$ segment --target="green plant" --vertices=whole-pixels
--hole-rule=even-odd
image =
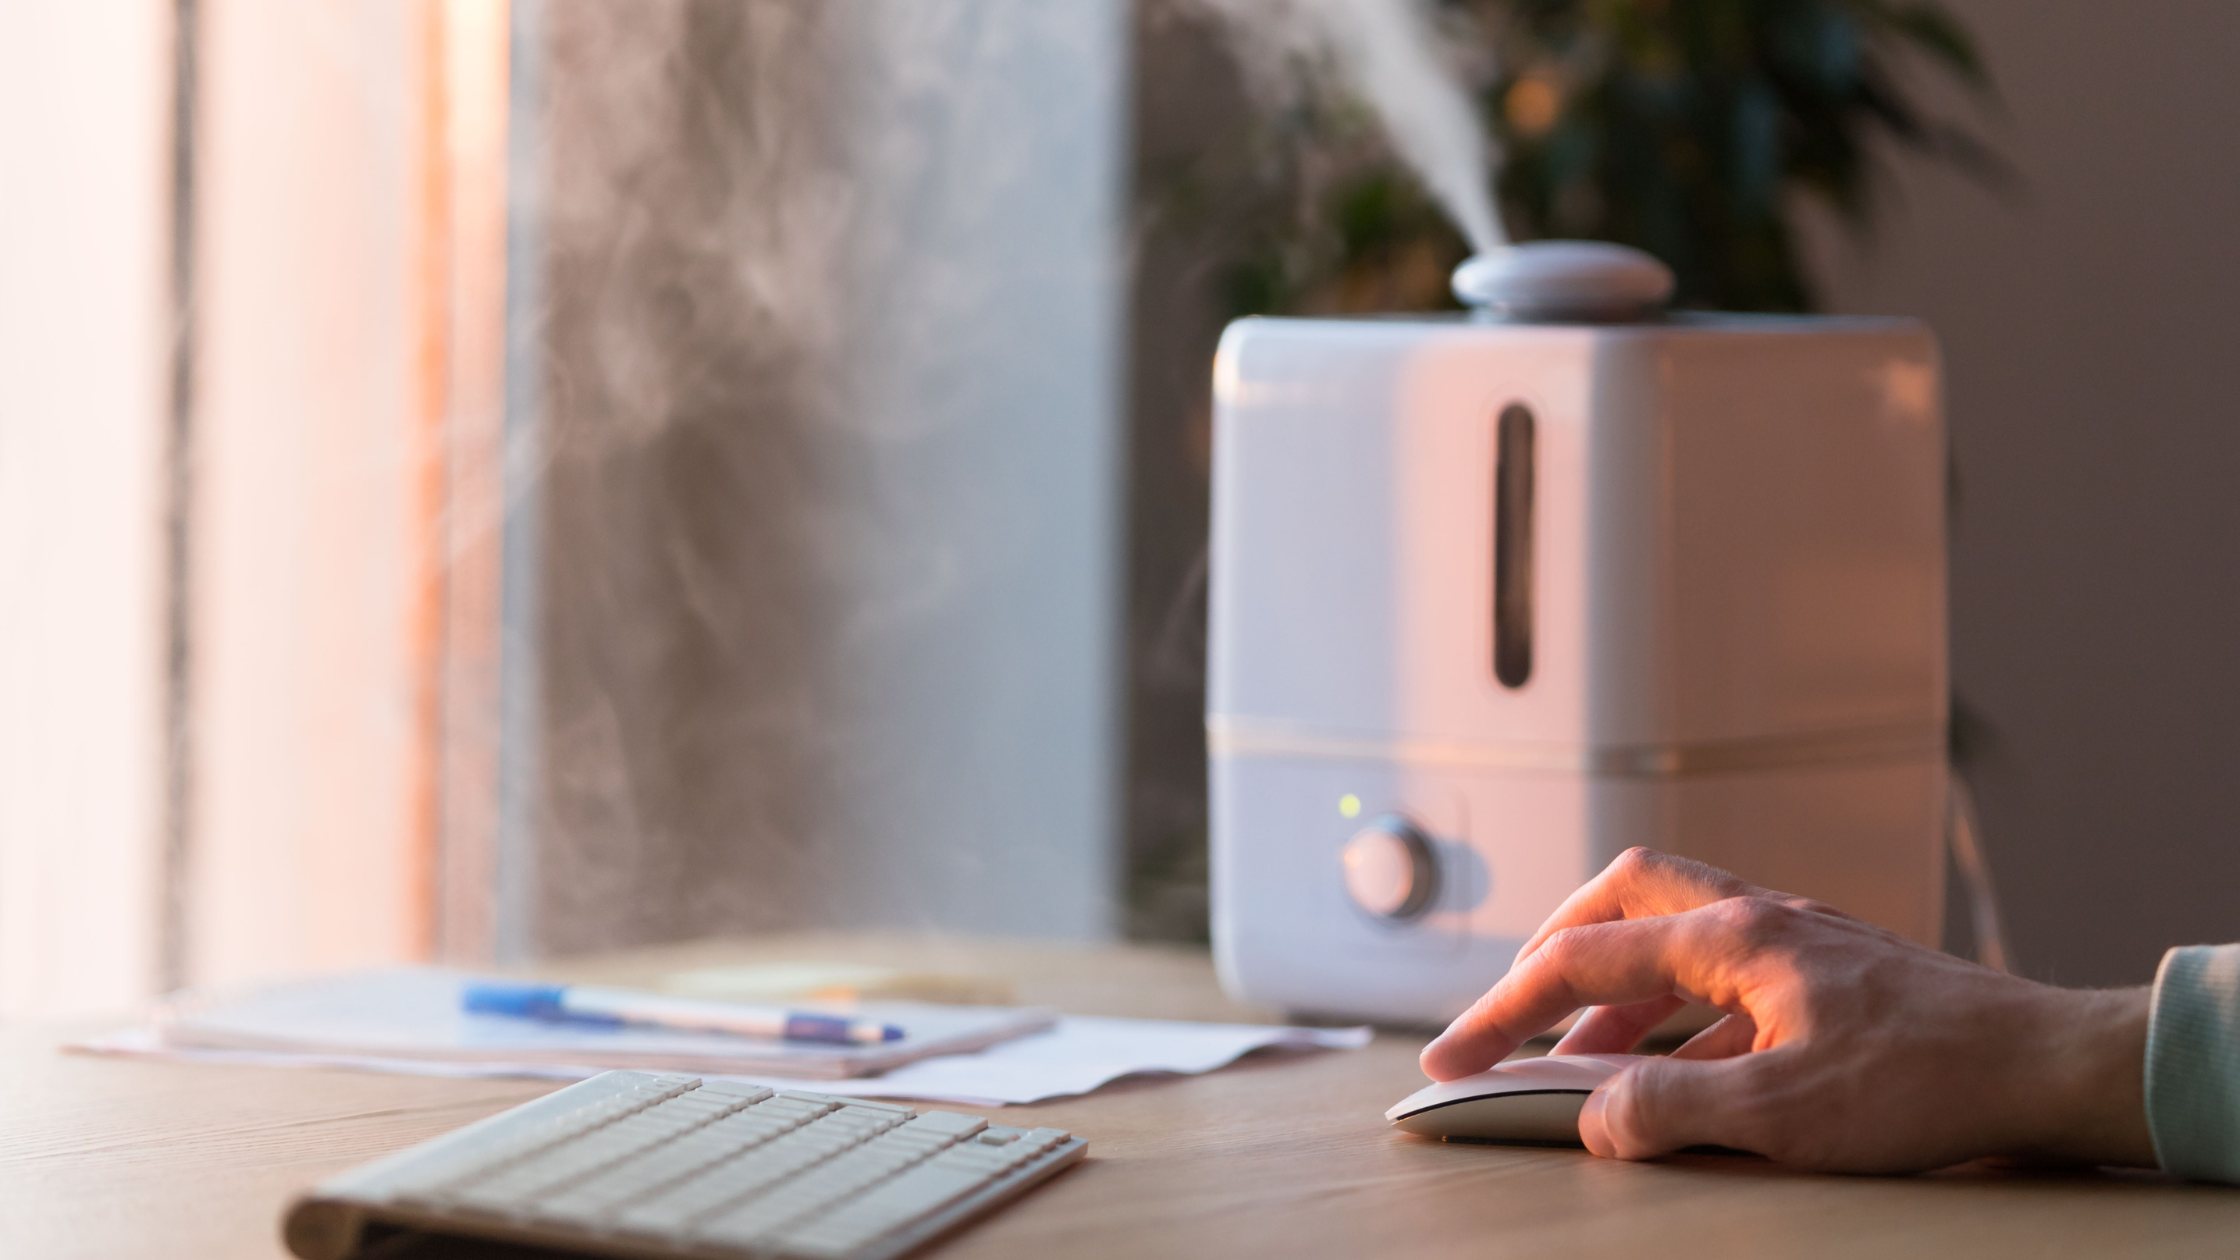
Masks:
[[[1804,310],[1815,304],[1798,257],[1792,222],[1799,197],[1817,199],[1862,232],[1872,224],[1874,145],[1878,138],[1996,179],[2003,169],[1975,137],[1928,114],[1909,96],[1902,66],[1909,59],[1987,99],[1991,84],[1968,32],[1941,5],[1925,0],[1456,0],[1495,27],[1496,46],[1513,50],[1488,94],[1489,111],[1508,157],[1500,182],[1503,202],[1519,235],[1612,239],[1651,251],[1675,270],[1681,304],[1719,309]]]
[[[1791,312],[1817,305],[1798,252],[1796,218],[1804,201],[1816,200],[1862,234],[1874,223],[1877,147],[1887,145],[1944,161],[1995,183],[2006,171],[1987,145],[1918,104],[1916,70],[1944,77],[1984,104],[1992,98],[1991,80],[1967,30],[1934,0],[1440,0],[1442,24],[1477,66],[1482,113],[1504,154],[1498,189],[1507,226],[1518,240],[1554,237],[1614,240],[1649,250],[1674,268],[1679,306]],[[1235,265],[1231,296],[1236,312],[1370,309],[1445,303],[1444,273],[1465,249],[1376,136],[1360,108],[1328,101],[1262,122],[1261,139],[1283,155],[1268,165],[1301,185]]]

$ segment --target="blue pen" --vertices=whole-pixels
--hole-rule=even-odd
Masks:
[[[877,1043],[902,1039],[906,1031],[893,1024],[773,1008],[675,998],[618,988],[469,981],[464,987],[462,1004],[465,1011],[607,1027],[630,1025],[765,1038],[840,1044]]]

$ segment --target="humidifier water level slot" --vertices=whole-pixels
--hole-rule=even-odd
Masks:
[[[1520,688],[1530,677],[1533,661],[1533,550],[1535,418],[1530,410],[1519,403],[1504,407],[1497,422],[1494,482],[1493,666],[1496,677],[1506,688]]]

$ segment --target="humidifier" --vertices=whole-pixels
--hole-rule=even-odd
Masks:
[[[1696,857],[1760,884],[1820,898],[1918,941],[1936,943],[1942,917],[1946,794],[1945,450],[1936,345],[1922,324],[1904,319],[1666,314],[1670,276],[1649,256],[1612,246],[1548,242],[1472,259],[1454,277],[1469,313],[1375,318],[1243,319],[1227,329],[1216,360],[1208,700],[1214,936],[1223,981],[1236,996],[1297,1011],[1415,1022],[1452,1018],[1502,975],[1525,939],[1579,885],[1631,845]]]

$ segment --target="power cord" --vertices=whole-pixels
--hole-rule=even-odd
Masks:
[[[1971,791],[1956,769],[1950,773],[1947,803],[1947,829],[1948,847],[1963,884],[1968,903],[1977,961],[2000,972],[2010,971],[2009,954],[1988,858],[1981,843],[1981,828]]]

